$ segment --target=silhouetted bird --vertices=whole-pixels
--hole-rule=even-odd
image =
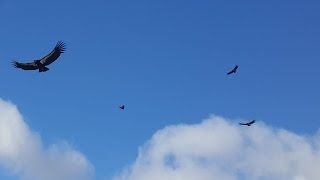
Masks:
[[[250,126],[254,123],[255,123],[255,120],[250,121],[252,122],[243,123],[239,123],[239,125],[243,125]]]
[[[124,110],[125,106],[123,105],[118,107],[121,109]]]
[[[45,66],[47,66],[54,62],[59,57],[62,52],[63,54],[67,46],[62,41],[58,41],[55,47],[49,54],[42,58],[38,60],[34,60],[33,62],[24,63],[16,62],[18,61],[13,61],[12,63],[15,68],[20,68],[24,70],[34,70],[39,69],[39,72],[44,72],[49,70],[50,69]]]
[[[233,73],[237,73],[236,72],[238,68],[238,65],[236,65],[231,71],[226,74],[229,75]]]

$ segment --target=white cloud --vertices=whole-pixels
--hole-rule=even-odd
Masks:
[[[320,134],[309,137],[301,136],[283,129],[276,129],[265,125],[259,122],[250,127],[240,126],[236,123],[221,117],[213,116],[200,124],[190,125],[180,125],[170,126],[156,132],[151,139],[139,149],[138,157],[134,163],[114,178],[114,180],[223,180],[291,180],[320,180]]]
[[[23,180],[89,180],[93,174],[93,168],[84,155],[74,149],[65,142],[51,145],[48,149],[43,148],[40,136],[30,130],[30,129],[24,121],[16,106],[11,103],[0,100],[0,165],[14,174],[19,176]]]

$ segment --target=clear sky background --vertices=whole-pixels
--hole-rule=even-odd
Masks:
[[[1,29],[0,68],[1,98],[16,105],[30,128],[41,135],[44,147],[62,139],[86,156],[95,169],[95,179],[110,179],[117,173],[136,159],[139,147],[143,144],[158,130],[173,124],[196,124],[213,114],[238,120],[248,120],[255,119],[273,127],[283,128],[296,133],[305,135],[317,133],[319,126],[320,90],[318,69],[320,65],[320,37],[319,12],[320,2],[314,1],[282,0],[261,1],[165,0],[160,1],[148,0],[103,0],[81,1],[5,0],[0,3]],[[60,39],[67,44],[67,50],[57,61],[49,66],[50,70],[43,73],[12,68],[11,61],[16,60],[24,62],[39,58],[50,52]],[[10,175],[4,168],[1,172],[1,179],[16,179],[15,175]],[[231,77],[225,74],[237,64],[239,67],[238,72]],[[126,109],[122,112],[117,106],[126,104]]]

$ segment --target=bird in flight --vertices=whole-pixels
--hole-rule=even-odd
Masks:
[[[227,75],[229,75],[233,73],[237,73],[236,72],[238,68],[238,65],[236,65],[232,70],[227,73]]]
[[[239,123],[239,125],[243,125],[250,126],[254,123],[255,123],[255,120],[250,121],[252,122],[243,123]]]
[[[64,42],[60,41],[58,41],[54,49],[47,55],[40,59],[32,61],[32,62],[23,63],[15,61],[12,62],[13,66],[16,68],[20,68],[24,70],[39,70],[39,72],[45,72],[49,70],[50,69],[45,66],[47,66],[54,62],[54,61],[58,59],[62,52],[63,54],[66,49],[66,46]]]
[[[125,106],[123,105],[118,107],[121,109],[124,110]]]

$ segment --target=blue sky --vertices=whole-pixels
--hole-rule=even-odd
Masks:
[[[168,125],[184,123],[190,124],[199,123],[211,114],[237,119],[256,119],[274,127],[284,128],[299,134],[314,134],[318,129],[319,120],[318,116],[320,97],[319,74],[318,76],[320,39],[319,10],[320,3],[316,1],[249,1],[241,2],[237,1],[177,0],[152,1],[142,0],[137,1],[121,0],[63,1],[14,0],[2,1],[0,6],[1,24],[0,72],[1,98],[16,104],[24,119],[30,128],[41,135],[45,146],[63,139],[85,155],[95,168],[95,179],[111,178],[124,167],[136,160],[138,148],[158,130]],[[13,68],[10,64],[12,60],[29,61],[46,55],[60,39],[67,43],[67,50],[55,63],[49,66],[50,70],[46,73],[28,72]],[[238,73],[233,76],[226,76],[226,72],[233,68],[235,64],[239,65]],[[120,111],[116,106],[126,104],[126,111]],[[14,177],[3,171],[2,176],[9,179]]]

